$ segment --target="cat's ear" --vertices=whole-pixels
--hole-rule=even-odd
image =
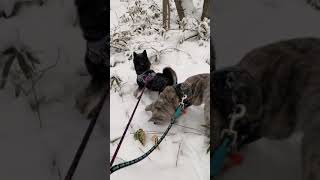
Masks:
[[[133,56],[134,58],[138,55],[137,54],[136,52],[133,52]]]
[[[144,57],[145,56],[147,56],[147,53],[145,49],[143,52]]]

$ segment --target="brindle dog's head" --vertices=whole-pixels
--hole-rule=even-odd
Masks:
[[[261,120],[262,116],[262,92],[260,87],[258,84],[250,74],[244,70],[233,67],[232,68],[228,68],[214,72],[210,77],[214,80],[211,84],[211,89],[213,92],[213,105],[210,113],[212,118],[211,121],[212,126],[211,137],[211,141],[213,141],[213,149],[219,142],[220,136],[222,129],[228,128],[230,122],[229,121],[228,115],[232,113],[237,104],[242,104],[246,107],[246,112],[244,116],[241,121],[235,125],[235,129],[238,129],[246,123]]]
[[[148,120],[154,122],[154,124],[159,124],[170,121],[172,116],[175,112],[176,109],[179,104],[179,99],[173,86],[167,86],[160,94],[159,98],[154,102],[146,107],[145,110],[147,111],[151,111],[152,113],[152,117]]]

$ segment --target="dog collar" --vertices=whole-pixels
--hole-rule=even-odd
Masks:
[[[185,86],[182,86],[182,83],[178,84],[173,86],[175,90],[177,95],[179,98],[179,102],[182,102],[184,104],[184,108],[186,108],[192,105],[191,100],[190,102],[190,98],[192,94],[191,90],[189,88],[185,88]]]

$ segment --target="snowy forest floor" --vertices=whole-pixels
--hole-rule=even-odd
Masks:
[[[111,48],[111,72],[110,76],[121,79],[121,86],[112,86],[110,94],[111,109],[110,134],[111,141],[121,136],[135,105],[137,101],[133,94],[137,87],[136,80],[136,75],[133,64],[132,57],[132,52],[135,51],[139,53],[146,49],[152,64],[152,69],[158,72],[162,72],[163,67],[170,66],[176,71],[178,79],[178,83],[182,82],[187,78],[193,75],[201,73],[209,73],[210,44],[208,40],[206,41],[195,38],[183,41],[184,37],[192,36],[192,31],[186,31],[183,33],[178,28],[175,22],[177,16],[172,15],[172,29],[162,34],[153,30],[161,27],[161,18],[153,18],[150,24],[139,24],[140,21],[133,23],[127,22],[123,23],[124,14],[128,14],[127,6],[131,3],[116,1],[111,1],[111,37],[118,38],[114,34],[128,30],[137,28],[137,23],[139,27],[147,27],[141,32],[129,31],[135,35],[126,37],[130,39],[122,46],[125,50],[120,50],[116,48]],[[155,151],[146,159],[136,164],[115,172],[111,176],[111,180],[136,179],[152,179],[157,180],[164,179],[195,180],[193,179],[205,180],[209,180],[209,155],[206,151],[208,147],[206,143],[206,137],[202,126],[204,123],[203,106],[188,108],[188,113],[180,117],[169,132],[169,134],[160,145],[160,149]],[[146,106],[157,99],[159,93],[146,90],[143,96],[117,157],[115,164],[136,158],[141,155],[152,147],[153,143],[151,139],[154,134],[160,137],[169,124],[169,120],[165,125],[155,125],[147,120],[151,117],[151,113],[144,110]],[[141,128],[146,132],[146,143],[144,147],[139,141],[134,140],[134,132]],[[142,9],[151,9],[151,5],[155,2],[157,7],[162,7],[161,1],[146,0],[141,4]],[[110,144],[110,157],[114,152],[119,141]],[[151,13],[158,12],[157,9],[146,13]],[[116,47],[120,47],[118,43]]]
[[[16,61],[13,65],[6,87],[0,91],[0,140],[1,144],[0,153],[0,179],[13,180],[33,180],[37,179],[46,180],[59,180],[63,179],[69,167],[86,129],[89,123],[79,112],[75,107],[75,97],[87,84],[89,80],[84,64],[85,42],[80,29],[76,22],[76,12],[73,1],[48,1],[42,6],[34,5],[23,7],[16,16],[6,19],[0,18],[0,52],[11,46],[20,47],[27,46],[41,62],[37,67],[37,72],[52,66],[42,76],[35,86],[35,91],[38,98],[40,117],[39,119],[34,106],[35,99],[32,93],[25,95],[21,94],[17,99],[15,95],[15,90],[13,85],[18,82],[13,72],[22,77]],[[107,134],[106,123],[106,113],[102,113],[103,115],[99,120],[73,179],[78,180],[105,180],[108,176],[106,164],[108,158],[107,149],[108,145],[106,139]],[[0,11],[4,10],[9,14],[18,0],[0,0]],[[1,55],[0,60],[1,74],[7,57]],[[29,91],[30,81],[22,85]],[[40,119],[43,125],[40,129]]]

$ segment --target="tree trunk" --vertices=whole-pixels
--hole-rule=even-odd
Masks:
[[[170,5],[169,0],[163,0],[163,26],[165,30],[166,28],[166,30],[170,29]]]
[[[177,10],[180,21],[181,21],[185,16],[184,10],[182,6],[182,0],[174,0]]]
[[[210,14],[209,16],[210,10],[210,0],[204,0],[203,7],[203,9],[201,19],[202,21],[205,17],[209,18]]]
[[[168,1],[168,5],[167,6],[168,12],[167,21],[168,25],[167,28],[170,29],[170,5],[169,0]]]

